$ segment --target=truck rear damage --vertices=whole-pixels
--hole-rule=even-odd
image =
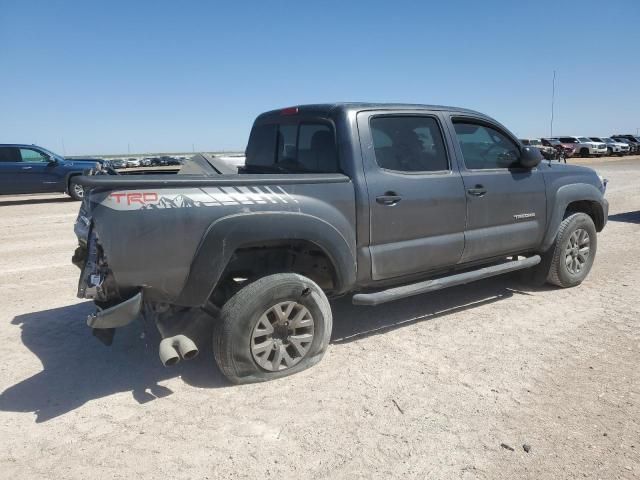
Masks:
[[[111,345],[117,328],[123,327],[137,320],[154,323],[162,339],[159,345],[159,356],[165,366],[175,365],[181,359],[187,360],[196,357],[199,351],[195,341],[200,330],[210,323],[211,317],[201,309],[178,307],[167,303],[145,300],[144,289],[119,286],[109,264],[91,215],[90,192],[82,203],[74,228],[79,243],[71,261],[81,269],[77,292],[77,297],[93,300],[97,310],[87,317],[87,325],[92,329],[93,335],[106,345]]]

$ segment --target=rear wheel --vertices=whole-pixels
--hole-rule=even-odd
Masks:
[[[311,367],[321,359],[328,347],[332,326],[332,317],[329,303],[323,291],[312,280],[300,275],[286,273],[266,276],[246,286],[229,299],[222,308],[220,317],[214,330],[213,348],[216,361],[223,374],[234,383],[253,383],[283,377]]]
[[[69,181],[68,192],[69,196],[73,199],[79,201],[81,201],[84,197],[84,189],[81,185],[77,184],[73,181],[73,177]]]

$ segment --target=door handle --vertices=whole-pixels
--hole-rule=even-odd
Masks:
[[[29,170],[33,168],[30,166],[25,166],[21,168],[23,169],[21,170]]]
[[[473,188],[468,189],[467,192],[469,195],[481,197],[485,195],[487,193],[487,189],[482,185],[478,184]]]
[[[384,193],[386,194],[376,197],[376,202],[383,205],[390,206],[396,205],[397,203],[401,201],[402,197],[398,195],[394,192],[389,191]]]

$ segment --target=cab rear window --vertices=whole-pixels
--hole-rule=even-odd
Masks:
[[[339,173],[340,171],[333,127],[327,123],[304,122],[299,124],[267,124],[255,126],[252,130],[246,152],[246,161],[244,170],[248,173],[268,173],[279,172],[302,173]]]

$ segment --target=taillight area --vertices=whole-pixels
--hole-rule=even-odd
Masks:
[[[289,108],[282,109],[280,112],[281,115],[285,116],[290,115],[294,115],[298,114],[298,107],[287,107]]]

